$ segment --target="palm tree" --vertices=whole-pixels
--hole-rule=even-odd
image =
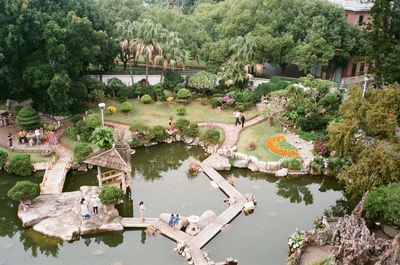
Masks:
[[[116,23],[116,31],[120,39],[120,48],[121,46],[120,58],[124,65],[124,69],[126,69],[128,63],[129,63],[131,79],[132,85],[133,83],[133,76],[132,63],[135,59],[135,50],[132,49],[131,44],[135,34],[136,34],[136,22],[132,22],[128,20],[124,20],[126,21]]]
[[[137,23],[137,30],[135,38],[131,44],[131,48],[135,51],[137,61],[140,57],[144,57],[146,66],[146,82],[148,85],[148,69],[149,63],[153,63],[156,56],[162,56],[163,52],[163,47],[162,43],[165,38],[166,31],[161,24],[152,22],[151,20],[145,20],[142,22]]]
[[[256,44],[250,32],[243,37],[240,36],[236,38],[235,42],[231,45],[230,50],[232,54],[230,58],[221,68],[220,74],[225,81],[226,85],[231,85],[244,82],[253,76],[250,73],[253,68],[255,68],[257,73],[262,70],[262,64],[255,64],[255,60],[256,54],[255,55]]]
[[[175,66],[179,66],[184,68],[184,61],[185,57],[184,42],[180,37],[179,33],[175,32],[168,32],[165,37],[165,41],[163,44],[163,54],[155,57],[154,62],[155,64],[162,65],[162,72],[160,82],[162,82],[167,67],[175,68]]]

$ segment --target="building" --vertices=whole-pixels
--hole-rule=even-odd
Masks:
[[[330,2],[337,5],[341,6],[345,10],[346,16],[348,23],[354,26],[359,27],[366,27],[366,26],[371,18],[370,11],[373,5],[373,0],[327,0]],[[368,65],[366,62],[366,57],[362,58],[358,58],[352,57],[343,68],[341,78],[342,76],[342,82],[346,85],[365,81],[363,75],[368,72]]]

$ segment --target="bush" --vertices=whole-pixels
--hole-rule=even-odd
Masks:
[[[93,113],[88,115],[87,114],[86,120],[86,124],[89,128],[94,129],[97,127],[99,127],[101,124],[101,117],[100,119],[99,115]]]
[[[151,131],[150,127],[146,125],[140,123],[136,123],[131,126],[130,129],[133,135],[133,139],[137,141],[131,141],[131,145],[135,144],[140,145],[147,143],[154,138]]]
[[[373,222],[376,221],[382,221],[388,224],[395,225],[400,225],[400,183],[393,183],[386,186],[380,187],[369,193],[366,199],[364,207],[366,214],[367,219]]]
[[[40,189],[38,184],[30,182],[31,181],[19,181],[7,192],[7,196],[13,200],[18,201],[20,201],[24,199],[33,199],[39,196],[40,193]]]
[[[5,165],[7,160],[8,154],[7,152],[0,150],[0,169],[2,169]]]
[[[183,88],[179,90],[177,94],[177,102],[183,103],[187,103],[190,102],[191,98],[191,93],[188,89],[184,88]]]
[[[150,95],[146,94],[141,97],[141,101],[143,104],[147,104],[151,103],[152,99],[152,97]]]
[[[80,121],[82,120],[82,119],[81,115],[77,114],[75,115],[73,115],[70,120],[71,120],[72,123],[75,124]]]
[[[127,102],[123,102],[120,107],[120,111],[126,113],[130,112],[133,108],[133,105],[131,103]]]
[[[315,141],[320,139],[321,140],[325,140],[328,138],[327,134],[323,131],[314,131],[310,132],[300,131],[299,134],[300,138],[307,141]]]
[[[167,71],[165,75],[164,82],[164,87],[167,89],[172,90],[180,83],[184,81],[184,80],[180,73],[179,73],[175,71]]]
[[[92,133],[92,134],[89,140],[93,143],[97,145],[101,149],[110,149],[112,146],[114,142],[114,134],[112,129],[108,127],[97,127]]]
[[[302,130],[307,131],[313,131],[323,129],[326,127],[327,123],[326,119],[323,116],[319,115],[311,115],[313,116],[306,117],[302,117],[298,119],[298,126],[301,127]]]
[[[77,134],[81,135],[80,136],[81,141],[88,142],[92,132],[93,132],[93,129],[88,127],[84,121],[79,121],[75,126],[77,130]]]
[[[168,135],[165,130],[166,130],[163,126],[157,125],[158,126],[154,126],[151,130],[151,134],[154,140],[156,140],[158,142],[163,142],[168,136]]]
[[[76,137],[78,133],[78,128],[73,125],[72,125],[68,127],[67,128],[65,132],[65,135],[69,138],[73,140],[76,140]]]
[[[174,97],[168,97],[167,100],[168,103],[172,103],[174,99]]]
[[[31,163],[31,158],[29,154],[17,154],[13,156],[12,156],[9,163],[8,170],[11,173],[21,176],[31,176],[34,170],[33,166]]]
[[[197,124],[190,124],[189,128],[188,126],[185,132],[184,133],[184,134],[189,136],[192,137],[198,137],[199,135],[199,128]]]
[[[201,140],[208,144],[218,144],[220,140],[220,133],[217,129],[213,128],[209,128],[211,129],[207,129],[201,137]]]
[[[37,111],[31,107],[23,107],[18,113],[17,115],[16,122],[19,127],[25,130],[32,130],[36,129],[40,127],[40,119],[39,115]]]
[[[181,119],[178,119],[175,123],[175,128],[179,130],[181,133],[185,133],[190,124],[190,121],[189,120],[180,118]]]
[[[220,102],[219,98],[212,98],[210,102],[211,107],[214,108],[218,108],[216,107],[220,106]]]
[[[168,90],[164,90],[163,93],[165,98],[167,99],[171,97],[173,98],[173,93],[172,92]]]
[[[75,160],[79,163],[81,163],[90,156],[93,151],[92,147],[90,145],[83,143],[78,143],[74,148],[74,154]]]
[[[205,94],[209,91],[214,91],[217,85],[217,77],[215,74],[209,73],[205,71],[201,71],[189,77],[188,82],[189,87],[194,89],[199,92]]]
[[[314,144],[314,151],[319,155],[325,157],[329,157],[330,155],[330,151],[328,147],[328,141],[318,139],[320,140],[316,140]]]
[[[124,87],[120,88],[122,89],[117,90],[117,93],[116,93],[118,101],[122,102],[126,101],[131,93],[130,90],[130,88],[124,86]]]
[[[115,106],[108,106],[106,109],[107,114],[113,115],[112,114],[116,113],[117,109]]]
[[[238,111],[245,112],[243,111],[247,110],[247,105],[245,103],[239,102],[235,102],[235,106],[234,106],[236,110],[240,110]]]
[[[310,165],[311,167],[319,173],[321,173],[321,172],[325,167],[324,158],[320,156],[315,156],[313,160]]]
[[[124,192],[120,189],[114,186],[106,186],[102,187],[99,197],[100,200],[103,205],[110,205],[117,204],[119,200],[123,198]]]
[[[282,163],[282,167],[294,170],[301,170],[302,168],[302,163],[299,159],[291,158],[286,158]]]
[[[176,109],[177,115],[182,116],[186,115],[186,108],[182,106],[178,106]]]

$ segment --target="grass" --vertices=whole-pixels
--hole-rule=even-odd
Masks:
[[[7,149],[0,147],[0,150],[5,152],[8,153],[9,158],[13,156],[13,155],[20,154],[29,154],[31,157],[31,162],[34,163],[45,162],[49,162],[51,161],[53,157],[52,156],[48,157],[43,157],[40,153],[30,152],[15,152],[8,149]]]
[[[266,125],[266,122],[263,122],[246,129],[241,132],[237,145],[238,151],[244,153],[255,156],[263,161],[277,161],[282,158],[281,156],[273,153],[269,151],[265,144],[265,141],[276,134],[282,132],[281,128],[277,126],[270,126]],[[247,149],[250,142],[255,142],[256,146],[255,150],[251,151]]]
[[[183,105],[177,103],[157,102],[146,104],[141,103],[140,100],[134,99],[130,99],[129,102],[131,102],[134,107],[132,111],[126,114],[119,111],[121,103],[115,100],[107,100],[106,102],[107,106],[113,105],[113,106],[117,107],[117,113],[110,115],[105,113],[105,120],[120,122],[127,124],[143,123],[149,126],[161,125],[165,127],[169,126],[168,125],[170,115],[176,120],[181,117],[187,119],[192,123],[205,122],[217,122],[234,123],[234,110],[231,109],[219,111],[212,109],[210,105],[204,106],[197,102],[190,103],[186,107],[187,114],[184,116],[178,116],[176,112],[176,108]],[[254,107],[244,113],[247,119],[248,120],[258,115],[258,108]],[[91,109],[94,113],[99,113],[100,111],[97,106]]]

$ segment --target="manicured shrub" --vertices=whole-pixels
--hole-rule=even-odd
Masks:
[[[115,106],[108,106],[106,109],[107,114],[113,115],[112,114],[116,113],[117,109]]]
[[[201,71],[193,75],[188,78],[188,83],[189,87],[194,89],[199,92],[206,94],[207,92],[215,90],[215,89],[217,85],[217,76],[214,74],[205,71]]]
[[[286,158],[282,163],[282,167],[294,170],[298,170],[302,169],[302,163],[299,159],[291,158]]]
[[[210,102],[211,107],[214,108],[218,108],[216,107],[220,106],[220,99],[218,98],[212,98]]]
[[[186,108],[183,106],[178,106],[176,109],[177,115],[182,116],[186,115]]]
[[[39,196],[40,192],[40,189],[38,184],[30,182],[31,181],[19,181],[7,192],[7,196],[13,200],[18,201],[20,201],[24,199],[33,199]]]
[[[154,126],[151,130],[152,138],[158,142],[163,142],[168,136],[167,132],[166,134],[166,130],[163,126],[157,125],[158,126]]]
[[[192,137],[198,137],[199,135],[199,128],[197,124],[190,124],[189,128],[188,126],[185,132],[184,133],[184,134],[189,136]]]
[[[65,131],[65,135],[69,138],[73,140],[74,140],[78,139],[76,137],[78,133],[78,130],[76,126],[72,125],[68,127],[67,128]]]
[[[101,119],[99,115],[93,113],[88,115],[87,114],[86,120],[86,124],[89,128],[94,129],[99,126],[101,125]]]
[[[152,97],[150,95],[146,94],[141,97],[141,101],[143,104],[147,104],[151,103],[152,99]]]
[[[321,156],[325,157],[329,157],[330,153],[330,151],[328,147],[328,142],[326,140],[322,140],[318,139],[320,140],[316,140],[314,144],[314,151]]]
[[[99,198],[102,204],[105,205],[110,205],[117,204],[119,200],[123,199],[124,191],[114,186],[103,186],[99,195]]]
[[[36,129],[40,127],[40,119],[39,115],[37,111],[31,107],[24,107],[20,110],[19,111],[17,115],[16,122],[19,127],[25,130],[32,130]]]
[[[127,102],[123,102],[120,107],[120,111],[126,113],[130,112],[133,108],[133,105],[131,103]]]
[[[220,139],[220,133],[217,129],[213,128],[209,128],[211,129],[207,129],[201,137],[201,140],[207,144],[218,144]]]
[[[85,143],[78,143],[74,148],[74,154],[75,160],[79,163],[81,163],[90,156],[93,151],[92,147],[89,145]]]
[[[185,133],[190,124],[190,121],[186,119],[181,118],[179,119],[175,122],[175,128],[178,129],[181,133]]]
[[[8,153],[4,151],[0,150],[0,169],[2,169],[6,163],[8,155]]]
[[[393,183],[386,186],[383,186],[376,189],[369,193],[366,199],[364,207],[366,214],[367,219],[372,222],[378,221],[382,221],[387,224],[396,225],[400,225],[400,183]]]
[[[110,149],[112,146],[114,142],[114,133],[112,129],[108,127],[97,127],[93,132],[90,138],[90,141],[95,144],[101,149]]]
[[[192,96],[190,91],[187,89],[185,88],[183,88],[179,90],[177,94],[177,102],[184,103],[189,103],[191,99]]]
[[[23,176],[31,176],[34,170],[33,166],[31,163],[31,158],[29,154],[16,154],[11,157],[8,167],[8,171],[16,175]]]
[[[81,120],[82,120],[82,119],[81,115],[77,114],[75,115],[73,115],[70,120],[71,120],[72,123],[75,124]]]
[[[171,97],[173,97],[173,93],[171,91],[167,90],[163,90],[164,97],[167,99]]]

